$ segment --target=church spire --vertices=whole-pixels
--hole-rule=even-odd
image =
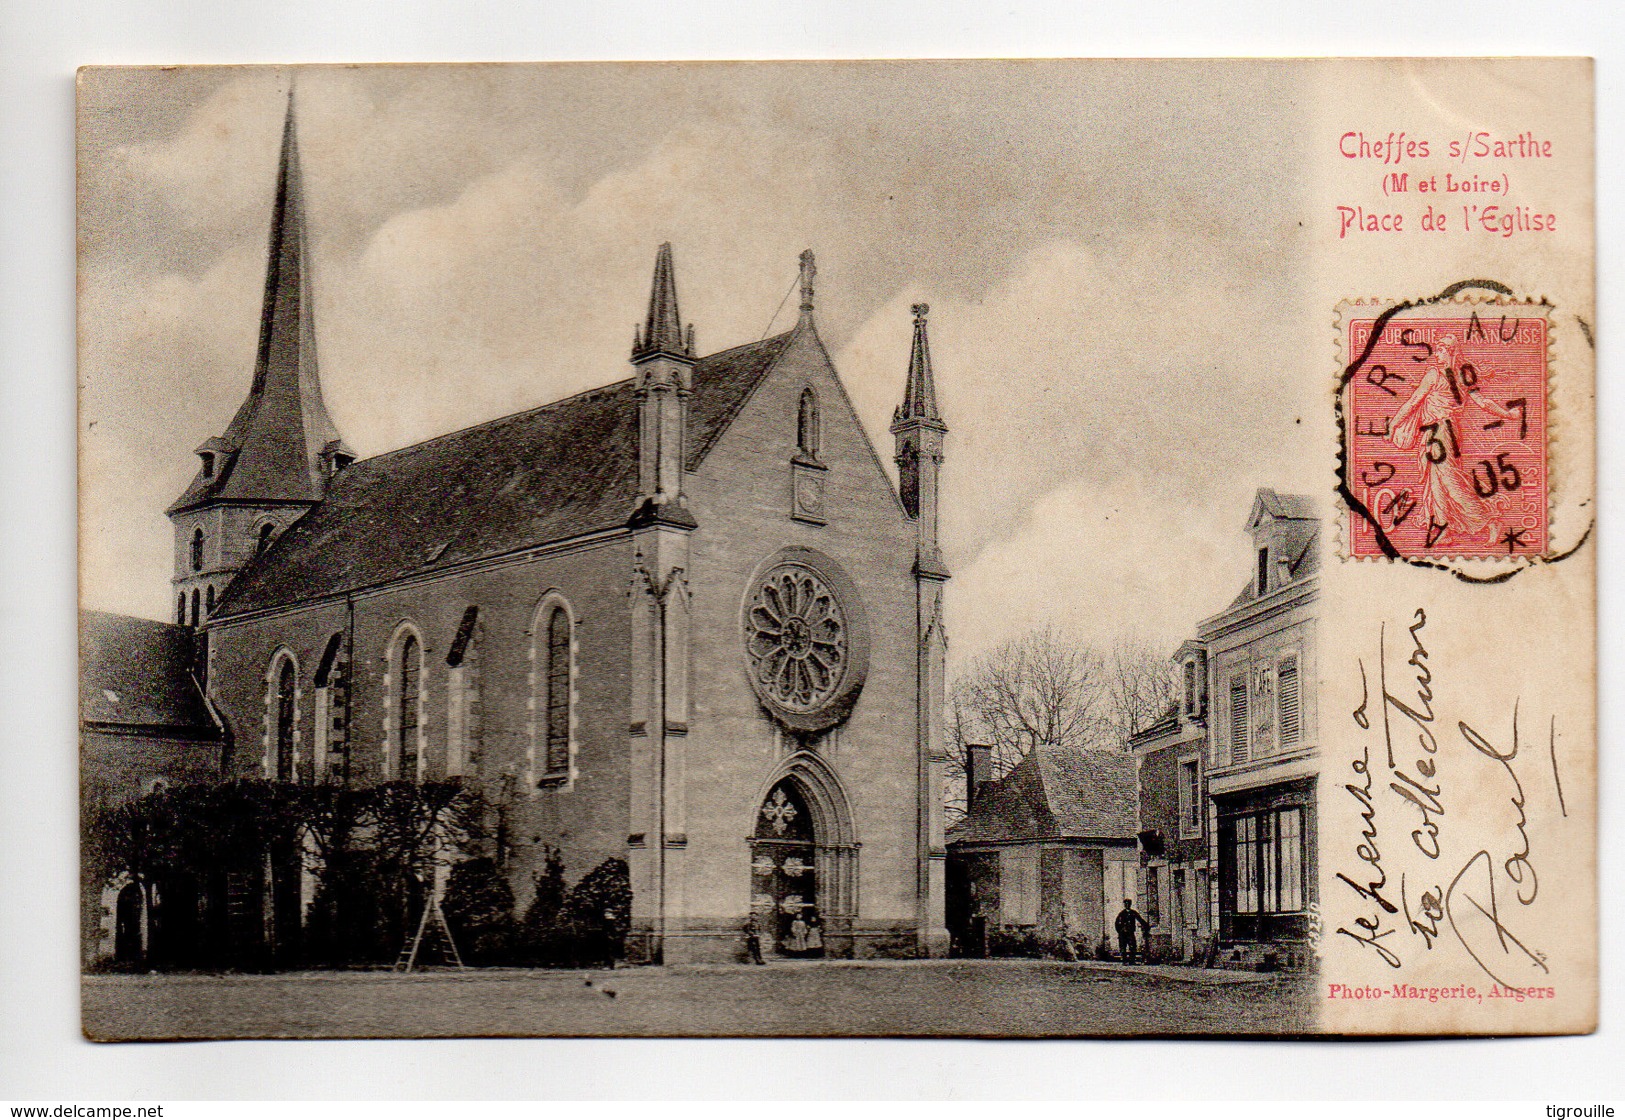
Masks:
[[[286,109],[270,228],[259,337],[250,392],[223,434],[207,441],[197,450],[203,461],[201,471],[170,512],[220,500],[251,504],[257,502],[313,502],[321,499],[328,477],[355,456],[341,439],[323,401],[318,369],[304,195],[296,132],[294,100],[290,90]]]
[[[937,411],[926,324],[929,307],[923,303],[912,305],[914,320],[913,340],[903,401],[896,410],[890,429],[896,441],[896,459],[899,469],[899,495],[909,516],[919,520],[919,569],[946,578],[937,547],[937,494],[947,428]]]
[[[202,464],[187,489],[167,511],[175,530],[175,577],[177,620],[197,625],[208,616],[236,574],[325,494],[330,479],[356,457],[340,437],[323,401],[317,365],[310,264],[292,91],[285,114],[271,221],[259,337],[249,393],[223,434],[209,439],[196,449]]]
[[[645,324],[641,334],[634,337],[633,362],[657,354],[663,354],[692,359],[692,332],[685,336],[680,319],[676,290],[671,243],[661,243],[658,251]]]
[[[905,422],[921,420],[942,423],[937,411],[927,329],[928,304],[921,303],[912,305],[914,320],[913,341],[904,397],[903,401],[894,414],[893,430]]]

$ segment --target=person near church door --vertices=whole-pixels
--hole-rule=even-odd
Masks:
[[[824,943],[821,919],[816,909],[809,909],[806,915],[806,955],[810,957],[822,957],[824,953]]]
[[[747,919],[745,926],[745,936],[747,952],[750,961],[757,965],[764,965],[764,961],[761,946],[761,925],[758,915],[753,911]]]

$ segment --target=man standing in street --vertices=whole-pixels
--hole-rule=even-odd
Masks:
[[[1133,899],[1125,899],[1122,910],[1116,917],[1115,926],[1122,962],[1128,964],[1137,963],[1138,952],[1137,937],[1137,927],[1143,927],[1148,936],[1150,932],[1150,926],[1146,919],[1133,908]]]

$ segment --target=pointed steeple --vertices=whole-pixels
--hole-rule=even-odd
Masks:
[[[634,335],[633,362],[658,354],[684,358],[693,358],[691,332],[686,336],[681,323],[677,299],[671,242],[659,245],[646,319],[642,333]]]
[[[310,265],[293,96],[290,90],[284,124],[271,223],[259,338],[250,392],[224,433],[199,447],[203,468],[170,512],[213,501],[256,502],[313,502],[321,499],[328,476],[355,456],[342,440],[323,402],[317,361]]]
[[[899,426],[911,421],[928,421],[940,425],[941,419],[937,411],[927,329],[928,304],[921,303],[912,305],[914,320],[913,340],[904,398],[894,415],[892,431],[896,432]]]

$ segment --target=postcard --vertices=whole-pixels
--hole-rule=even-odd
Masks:
[[[1265,1036],[1585,1033],[1595,1028],[1597,997],[1593,76],[1588,59],[1496,59],[865,62],[86,68],[78,78],[83,1029],[92,1040],[522,1036]]]

